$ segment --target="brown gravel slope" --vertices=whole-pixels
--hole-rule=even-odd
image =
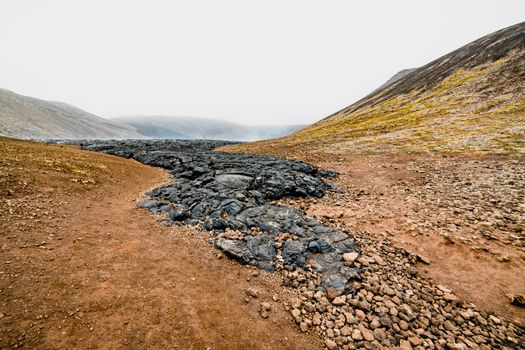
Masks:
[[[144,191],[167,180],[166,174],[161,170],[144,166],[135,162],[106,155],[89,153],[67,146],[50,145],[0,138],[0,348],[57,348],[116,349],[120,348],[239,349],[320,348],[319,340],[297,332],[286,312],[271,299],[281,293],[273,276],[218,258],[216,251],[207,244],[205,236],[191,229],[169,228],[160,224],[149,214],[136,209],[136,201]],[[269,319],[262,319],[259,313],[260,301],[271,301],[272,309]],[[246,288],[254,288],[261,292],[259,298],[246,300]]]
[[[432,279],[434,283],[449,286],[463,300],[474,303],[481,309],[503,316],[519,324],[525,324],[525,308],[512,305],[508,295],[525,295],[525,238],[525,159],[521,157],[491,156],[428,156],[378,155],[320,155],[313,152],[308,155],[290,153],[291,157],[307,161],[324,168],[337,170],[341,175],[335,180],[336,187],[345,193],[332,193],[320,199],[308,200],[286,200],[284,204],[300,206],[313,216],[332,225],[346,228],[350,232],[358,232],[372,240],[391,241],[396,245],[424,258],[429,264],[419,263],[419,270],[422,276]]]
[[[342,174],[336,183],[347,193],[321,199],[311,206],[310,213],[341,220],[351,230],[358,230],[375,237],[392,239],[396,244],[429,259],[430,265],[420,264],[421,275],[432,278],[438,283],[452,288],[464,300],[471,301],[482,309],[490,311],[520,323],[525,323],[525,309],[510,304],[508,294],[525,294],[525,265],[525,163],[523,159],[503,157],[463,157],[349,156],[342,162],[329,162],[324,165],[338,170]]]

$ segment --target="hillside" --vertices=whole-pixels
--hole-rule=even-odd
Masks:
[[[525,21],[488,35],[419,68],[375,91],[361,100],[292,135],[276,140],[230,147],[229,150],[258,152],[267,154],[298,155],[314,150],[322,153],[339,154],[351,152],[356,153],[424,153],[428,152],[451,153],[474,153],[525,154],[525,55]]]
[[[72,106],[61,102],[46,101],[30,97],[20,95],[8,90],[0,89],[0,135],[26,139],[30,138],[39,139],[69,139],[100,138],[104,139],[111,138],[134,138],[145,137],[131,127],[107,120]]]
[[[112,119],[120,123],[126,124],[135,128],[142,134],[151,138],[197,139],[214,139],[219,140],[252,141],[280,137],[288,135],[304,127],[303,125],[276,126],[278,125],[256,126],[243,125],[222,120],[192,117],[170,116],[135,116],[133,117],[121,117]]]
[[[411,68],[407,69],[404,69],[398,72],[389,79],[383,84],[371,93],[374,93],[382,89],[400,79],[412,72],[418,69],[416,68]]]

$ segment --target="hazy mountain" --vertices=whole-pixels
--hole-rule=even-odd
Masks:
[[[388,80],[374,91],[373,93],[378,91],[395,82],[412,72],[418,69],[419,68],[411,68],[407,69],[404,69],[398,72],[394,75]]]
[[[315,151],[333,153],[352,152],[375,153],[404,152],[460,152],[525,154],[525,22],[523,22],[487,35],[424,66],[402,74],[361,100],[298,132],[287,137],[272,141],[232,147],[232,149],[253,151],[261,153],[276,153],[289,154]]]
[[[279,126],[248,126],[220,120],[190,117],[151,116],[141,117],[124,117],[107,120],[62,102],[47,101],[20,95],[5,89],[0,89],[0,135],[18,138],[51,139],[88,139],[92,138],[107,139],[142,138],[212,139],[250,141],[285,136],[304,127],[303,125]]]
[[[135,138],[144,137],[132,127],[107,120],[61,102],[46,101],[30,97],[20,95],[8,90],[0,89],[0,135],[19,138],[52,139],[119,138]]]
[[[168,116],[136,116],[134,117],[121,117],[113,119],[118,122],[135,128],[142,134],[152,138],[202,139],[232,140],[239,141],[251,141],[279,137],[287,135],[304,127],[301,125],[277,126],[251,126],[234,123],[222,120],[192,117]]]

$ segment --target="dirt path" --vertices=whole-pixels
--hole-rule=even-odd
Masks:
[[[279,296],[282,290],[272,276],[217,257],[217,251],[208,245],[203,235],[191,229],[169,228],[160,224],[148,213],[135,209],[139,194],[167,180],[164,172],[131,161],[105,155],[83,152],[69,147],[45,146],[0,138],[1,153],[0,164],[1,213],[0,249],[0,348],[117,348],[240,349],[320,349],[319,340],[298,332],[281,303],[272,301],[272,296]],[[267,320],[259,315],[260,301],[271,301],[272,310]],[[252,287],[260,292],[259,298],[247,298],[245,290]]]

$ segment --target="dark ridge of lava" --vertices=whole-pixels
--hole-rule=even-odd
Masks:
[[[214,152],[213,149],[231,143],[222,141],[150,140],[126,140],[122,141],[82,141],[86,149],[134,159],[145,164],[165,168],[173,175],[172,183],[149,192],[150,199],[141,203],[140,207],[149,209],[152,213],[166,213],[169,221],[176,224],[199,225],[205,230],[213,232],[212,243],[230,257],[241,263],[258,267],[265,270],[305,268],[309,265],[322,276],[321,287],[350,290],[352,282],[359,278],[358,270],[344,265],[343,254],[358,251],[357,245],[347,233],[327,226],[308,216],[300,209],[271,204],[272,200],[288,197],[321,197],[332,185],[323,179],[338,176],[335,172],[322,170],[303,162],[255,155]],[[228,230],[234,230],[243,234],[234,240],[220,234]]]

